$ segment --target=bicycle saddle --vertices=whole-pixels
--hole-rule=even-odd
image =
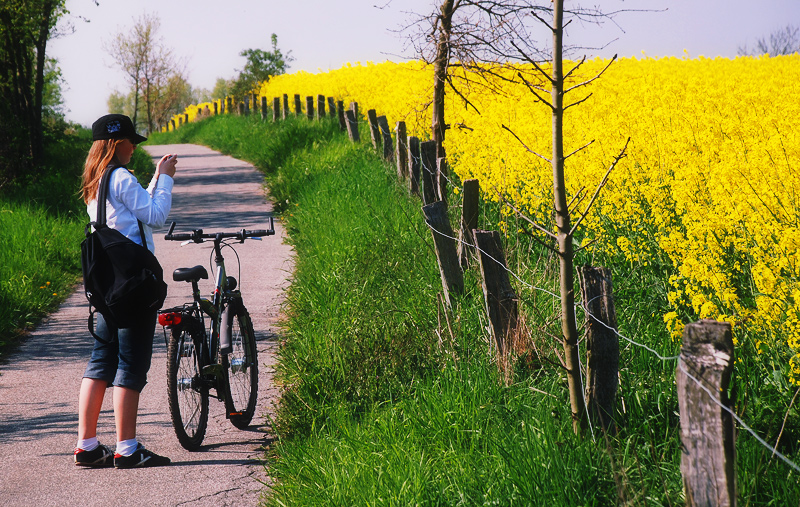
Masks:
[[[208,279],[208,274],[206,268],[200,265],[189,268],[179,268],[174,270],[173,275],[173,281],[196,281],[200,279]]]

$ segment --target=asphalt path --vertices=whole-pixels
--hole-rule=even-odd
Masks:
[[[7,506],[191,506],[256,505],[269,476],[261,460],[263,446],[270,442],[268,417],[278,396],[272,378],[282,295],[289,282],[293,264],[292,249],[284,243],[282,225],[276,220],[276,235],[236,245],[242,276],[238,273],[236,256],[228,249],[224,250],[228,274],[236,276],[253,320],[259,353],[259,402],[251,428],[243,431],[235,428],[225,419],[221,402],[211,399],[209,424],[203,447],[198,452],[188,452],[179,445],[172,428],[167,405],[165,345],[161,328],[157,327],[153,359],[147,385],[141,395],[137,431],[139,440],[149,448],[172,459],[172,466],[129,470],[79,468],[74,465],[72,453],[77,437],[77,407],[79,384],[93,343],[86,326],[88,308],[81,285],[65,303],[32,333],[17,352],[0,365],[0,504]],[[267,228],[271,211],[261,174],[248,164],[198,145],[166,145],[145,147],[156,162],[165,153],[179,154],[170,221],[177,221],[176,233],[201,228],[207,231]],[[209,268],[210,244],[180,246],[178,242],[163,241],[166,228],[154,234],[157,254],[170,287],[165,306],[178,305],[192,297],[189,283],[171,281],[173,269],[201,264]],[[113,449],[115,442],[111,389],[105,399],[98,427],[98,439]],[[213,280],[201,282],[201,290],[210,292]]]

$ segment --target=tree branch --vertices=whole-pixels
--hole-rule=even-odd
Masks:
[[[552,164],[551,160],[529,148],[514,132],[507,127],[501,123],[501,127],[511,133],[522,145],[527,151],[545,160],[548,164]]]
[[[588,143],[570,153],[564,157],[564,160],[568,159],[568,158],[582,150],[586,148],[595,142],[595,140],[593,140]]]
[[[626,150],[630,141],[630,137],[628,137],[624,147],[614,160],[596,189],[595,192],[582,215],[578,219],[570,230],[569,235],[572,236],[584,219],[585,219],[596,200],[601,190],[607,182],[609,176],[618,163],[625,155]]]
[[[617,58],[618,54],[615,54],[606,66],[597,75],[592,78],[588,80],[573,86],[564,91],[565,94],[575,89],[589,84],[603,75],[608,68],[612,65]]]

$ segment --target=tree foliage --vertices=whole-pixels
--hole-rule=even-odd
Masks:
[[[5,181],[13,180],[29,170],[35,177],[43,156],[43,108],[48,72],[48,61],[46,57],[46,47],[58,20],[65,12],[65,0],[4,0],[0,4],[0,119],[0,186]],[[51,62],[50,77],[55,77]],[[53,89],[47,91],[52,95]]]
[[[757,40],[755,49],[748,50],[747,45],[739,47],[738,54],[756,56],[766,54],[771,56],[788,55],[800,51],[800,28],[789,23],[787,26],[776,30],[770,33],[768,37],[762,37]]]
[[[136,20],[129,32],[120,34],[106,45],[106,50],[125,73],[130,89],[127,109],[135,125],[144,125],[146,132],[152,132],[191,102],[191,87],[184,77],[183,66],[174,55],[172,49],[166,46],[160,34],[161,23],[158,16],[145,13]],[[119,97],[111,97],[115,105],[119,105]]]
[[[239,54],[247,59],[245,65],[228,91],[238,100],[243,99],[247,94],[255,92],[261,82],[266,81],[272,76],[283,74],[288,70],[290,64],[294,59],[291,55],[291,50],[285,54],[278,48],[277,35],[273,33],[271,37],[272,51],[266,51],[259,49],[245,49]]]

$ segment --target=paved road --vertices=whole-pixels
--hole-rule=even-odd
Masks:
[[[225,419],[221,403],[211,399],[211,417],[203,448],[197,452],[186,452],[178,443],[171,426],[167,406],[164,339],[157,333],[149,382],[142,394],[137,435],[146,446],[173,459],[173,466],[140,470],[82,469],[73,465],[72,452],[77,436],[77,397],[82,374],[91,349],[91,341],[86,328],[87,306],[81,287],[45,322],[33,332],[20,351],[0,366],[0,504],[7,506],[174,506],[256,505],[267,476],[259,448],[269,441],[264,415],[269,413],[278,393],[271,382],[280,302],[292,269],[292,250],[282,242],[283,230],[276,221],[276,236],[236,245],[245,278],[240,280],[244,300],[253,318],[259,352],[260,372],[260,398],[253,426],[247,431],[237,430]],[[266,228],[272,207],[264,198],[263,177],[248,164],[194,144],[146,147],[156,161],[165,153],[179,153],[179,159],[170,218],[178,223],[175,231],[252,228]],[[179,243],[163,241],[163,234],[156,234],[156,251],[170,284],[166,305],[179,304],[190,297],[190,285],[171,281],[171,272],[178,267],[208,264],[210,247],[204,244],[179,247]],[[111,394],[108,390],[99,425],[99,440],[113,448],[115,442]],[[229,274],[237,277],[235,255],[225,256]],[[210,280],[201,288],[210,290]]]

